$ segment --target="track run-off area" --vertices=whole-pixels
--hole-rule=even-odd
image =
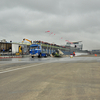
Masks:
[[[56,58],[50,57],[46,57],[48,58],[14,58],[0,59],[0,99],[3,100],[100,100],[100,57],[74,57],[72,58],[68,57]]]
[[[1,60],[0,63],[1,67],[0,68],[0,73],[4,73],[8,72],[22,69],[31,67],[36,66],[38,66],[44,64],[55,63],[53,62],[62,63],[60,62],[69,63],[86,62],[100,62],[100,57],[77,57],[69,58],[71,57],[56,58],[49,57],[47,58],[39,58],[35,57],[37,58],[14,58],[0,59]],[[29,64],[34,63],[31,65]]]

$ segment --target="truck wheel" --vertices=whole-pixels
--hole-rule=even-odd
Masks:
[[[34,58],[34,56],[31,57]]]
[[[47,57],[47,54],[44,56]]]
[[[40,52],[40,56],[41,58],[41,54]]]
[[[41,58],[41,52],[38,57]]]

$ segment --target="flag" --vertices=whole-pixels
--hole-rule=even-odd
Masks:
[[[52,31],[52,33],[50,35],[54,33]]]
[[[47,32],[51,32],[49,31],[44,31]]]

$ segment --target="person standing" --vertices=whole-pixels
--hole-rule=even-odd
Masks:
[[[3,49],[3,53],[5,51],[4,47]]]
[[[73,56],[75,56],[75,52],[73,50]]]

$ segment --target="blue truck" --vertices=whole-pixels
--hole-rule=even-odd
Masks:
[[[34,56],[39,57],[47,57],[48,55],[48,53],[42,51],[42,49],[41,45],[37,44],[33,44],[31,45],[30,46],[30,51],[29,52],[32,58],[36,57]]]

